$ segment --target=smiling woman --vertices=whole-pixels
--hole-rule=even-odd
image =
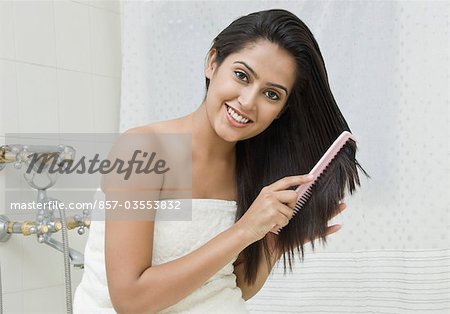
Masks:
[[[279,115],[287,101],[289,95],[288,90],[292,89],[296,76],[296,67],[295,60],[291,54],[280,46],[265,39],[260,39],[255,42],[246,44],[242,49],[229,55],[219,67],[217,52],[216,48],[211,49],[208,59],[208,64],[205,73],[207,80],[208,92],[204,101],[207,105],[205,107],[207,115],[218,135],[229,142],[235,142],[253,137],[267,128]],[[214,112],[220,112],[224,114],[213,116]],[[227,120],[223,121],[223,115],[227,116]],[[234,127],[242,128],[236,131]],[[228,124],[233,125],[231,129]]]
[[[130,201],[144,191],[146,200],[174,199],[174,192],[185,188],[182,173],[192,168],[192,221],[146,221],[107,219],[104,226],[92,226],[87,246],[85,274],[75,296],[75,310],[80,313],[247,313],[245,302],[261,289],[276,261],[283,255],[292,261],[294,250],[303,250],[304,244],[317,238],[324,239],[339,229],[339,225],[327,226],[327,222],[346,207],[341,201],[346,185],[352,193],[359,181],[355,154],[357,145],[349,145],[341,157],[336,158],[334,178],[294,219],[294,207],[298,197],[294,187],[311,181],[308,172],[337,137],[349,128],[331,94],[323,60],[317,44],[309,29],[298,17],[287,11],[275,9],[253,13],[235,20],[214,39],[205,68],[206,96],[193,113],[180,118],[131,129],[124,135],[144,135],[144,143],[164,152],[169,168],[182,170],[127,181],[111,176],[104,176],[102,188],[107,200]],[[170,141],[156,140],[149,145],[150,136],[167,133],[192,134],[188,150],[181,150]],[[112,155],[143,147],[130,147],[130,141],[124,140],[115,145]],[[105,254],[93,244],[97,238],[97,245],[104,245]],[[175,146],[177,154],[168,154]],[[104,257],[106,268],[101,267]]]

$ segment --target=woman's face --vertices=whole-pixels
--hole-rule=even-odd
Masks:
[[[205,101],[208,118],[216,133],[226,141],[233,142],[253,137],[265,130],[277,116],[283,108],[292,90],[296,74],[296,66],[294,58],[285,50],[277,45],[266,40],[260,40],[235,53],[229,55],[219,67],[215,61],[215,50],[211,51],[205,73],[206,77],[210,79],[210,83]]]

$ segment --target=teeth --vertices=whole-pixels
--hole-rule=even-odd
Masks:
[[[245,118],[238,114],[230,107],[228,107],[228,112],[233,119],[238,122],[244,124],[248,122],[249,120],[250,119]]]

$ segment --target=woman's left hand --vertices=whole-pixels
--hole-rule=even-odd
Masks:
[[[338,224],[333,225],[329,226],[328,226],[325,232],[327,237],[329,235],[330,235],[336,232],[341,229],[342,225]],[[331,220],[339,214],[344,210],[345,210],[347,206],[346,205],[345,203],[340,203],[337,210],[334,214],[329,220]],[[305,244],[309,242],[310,241],[303,243]],[[316,239],[318,238],[313,238]]]
[[[342,225],[338,224],[334,224],[336,225],[328,226],[326,230],[326,234],[327,236],[336,232],[341,229]],[[339,203],[338,209],[334,215],[328,220],[330,220],[337,216],[339,214],[344,210],[345,210],[347,206],[346,205],[345,203],[341,203],[340,205]]]
[[[270,251],[272,252],[274,251],[276,247],[276,242],[278,237],[279,236],[271,232],[266,234],[266,239],[267,239]],[[326,232],[326,236],[330,235],[336,232],[341,229],[342,226],[340,224],[336,224],[334,225],[328,226],[325,232]],[[347,208],[347,206],[345,203],[341,203],[340,205],[339,203],[338,209],[334,214],[329,220],[331,220]],[[302,244],[306,244],[311,241],[306,241],[306,242]],[[313,239],[315,240],[319,237],[317,237]],[[277,259],[281,256],[280,254]]]

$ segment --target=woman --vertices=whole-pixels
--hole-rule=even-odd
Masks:
[[[90,243],[94,232],[94,224],[86,248],[86,266],[84,275],[75,297],[75,309],[80,312],[101,313],[122,313],[247,313],[245,302],[261,289],[276,261],[287,252],[290,266],[294,249],[300,249],[307,242],[339,231],[340,225],[326,227],[326,222],[345,208],[345,204],[338,204],[346,184],[353,190],[355,183],[359,184],[354,157],[356,146],[347,147],[348,156],[339,160],[343,165],[331,192],[324,192],[292,221],[297,194],[292,188],[310,181],[308,176],[298,174],[307,173],[341,131],[349,129],[336,104],[329,88],[324,63],[315,39],[305,24],[290,12],[283,10],[268,10],[253,13],[235,20],[214,39],[205,67],[206,95],[198,109],[187,116],[134,129],[125,133],[130,136],[146,135],[137,145],[162,152],[172,169],[185,169],[192,158],[192,221],[158,221],[139,219],[107,219],[105,226],[105,248],[106,276],[93,263],[101,250]],[[131,181],[111,178],[104,179],[102,187],[107,199],[122,202],[134,198],[152,200],[183,199],[173,195],[173,190],[181,191],[186,185],[184,180],[169,171],[162,175],[144,176]],[[174,158],[170,141],[158,139],[149,140],[148,136],[163,133],[192,134],[192,157],[183,151]],[[121,156],[137,147],[134,141],[124,140],[115,145],[113,156]],[[321,213],[320,219],[303,219],[316,213]],[[324,205],[328,210],[318,210],[318,205]]]

